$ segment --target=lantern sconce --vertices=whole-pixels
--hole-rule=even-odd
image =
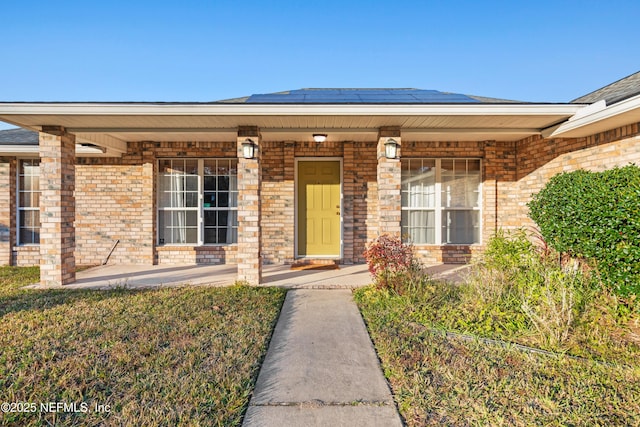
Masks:
[[[390,138],[384,143],[385,149],[385,157],[388,159],[394,159],[398,158],[398,149],[400,145],[397,141],[392,138]]]
[[[248,138],[241,144],[242,150],[242,154],[245,159],[252,159],[255,157],[255,153],[257,148],[257,145],[249,138]]]

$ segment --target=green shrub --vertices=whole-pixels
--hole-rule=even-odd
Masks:
[[[555,350],[564,349],[586,300],[591,294],[593,287],[588,276],[570,266],[562,266],[557,261],[557,254],[548,250],[543,242],[539,247],[531,242],[535,236],[521,229],[507,233],[500,231],[489,240],[486,251],[481,257],[465,285],[465,296],[469,306],[476,305],[476,314],[470,313],[474,324],[472,329],[479,333],[486,334],[498,333],[506,335],[525,333],[538,345]]]
[[[640,168],[633,165],[597,173],[580,170],[554,176],[541,191],[533,196],[532,201],[528,204],[530,217],[536,222],[544,239],[557,251],[574,257],[594,260],[602,282],[621,295],[640,294]]]

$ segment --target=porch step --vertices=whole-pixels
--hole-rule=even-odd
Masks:
[[[337,260],[327,259],[301,259],[295,261],[291,266],[291,270],[332,270],[339,269],[339,265]]]

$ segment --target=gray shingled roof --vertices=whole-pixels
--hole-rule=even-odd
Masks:
[[[30,130],[19,128],[15,128],[17,129],[0,130],[0,145],[22,145],[26,146],[37,145],[39,144],[39,137],[38,133]]]
[[[270,104],[452,104],[469,103],[473,104],[484,103],[513,103],[517,101],[499,99],[431,90],[411,89],[413,88],[396,89],[381,88],[377,89],[355,88],[307,88],[266,94],[256,94],[245,97],[217,101],[223,103]]]
[[[593,103],[604,99],[608,105],[614,104],[630,97],[640,94],[640,71],[633,74],[597,90],[571,101],[573,103]]]

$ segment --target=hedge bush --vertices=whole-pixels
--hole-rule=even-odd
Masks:
[[[583,170],[560,174],[553,177],[539,193],[533,195],[532,201],[528,204],[530,217],[535,221],[548,244],[560,253],[565,253],[573,257],[585,258],[594,260],[602,281],[621,295],[640,294],[640,168],[634,165],[616,168],[602,172],[591,172]]]

